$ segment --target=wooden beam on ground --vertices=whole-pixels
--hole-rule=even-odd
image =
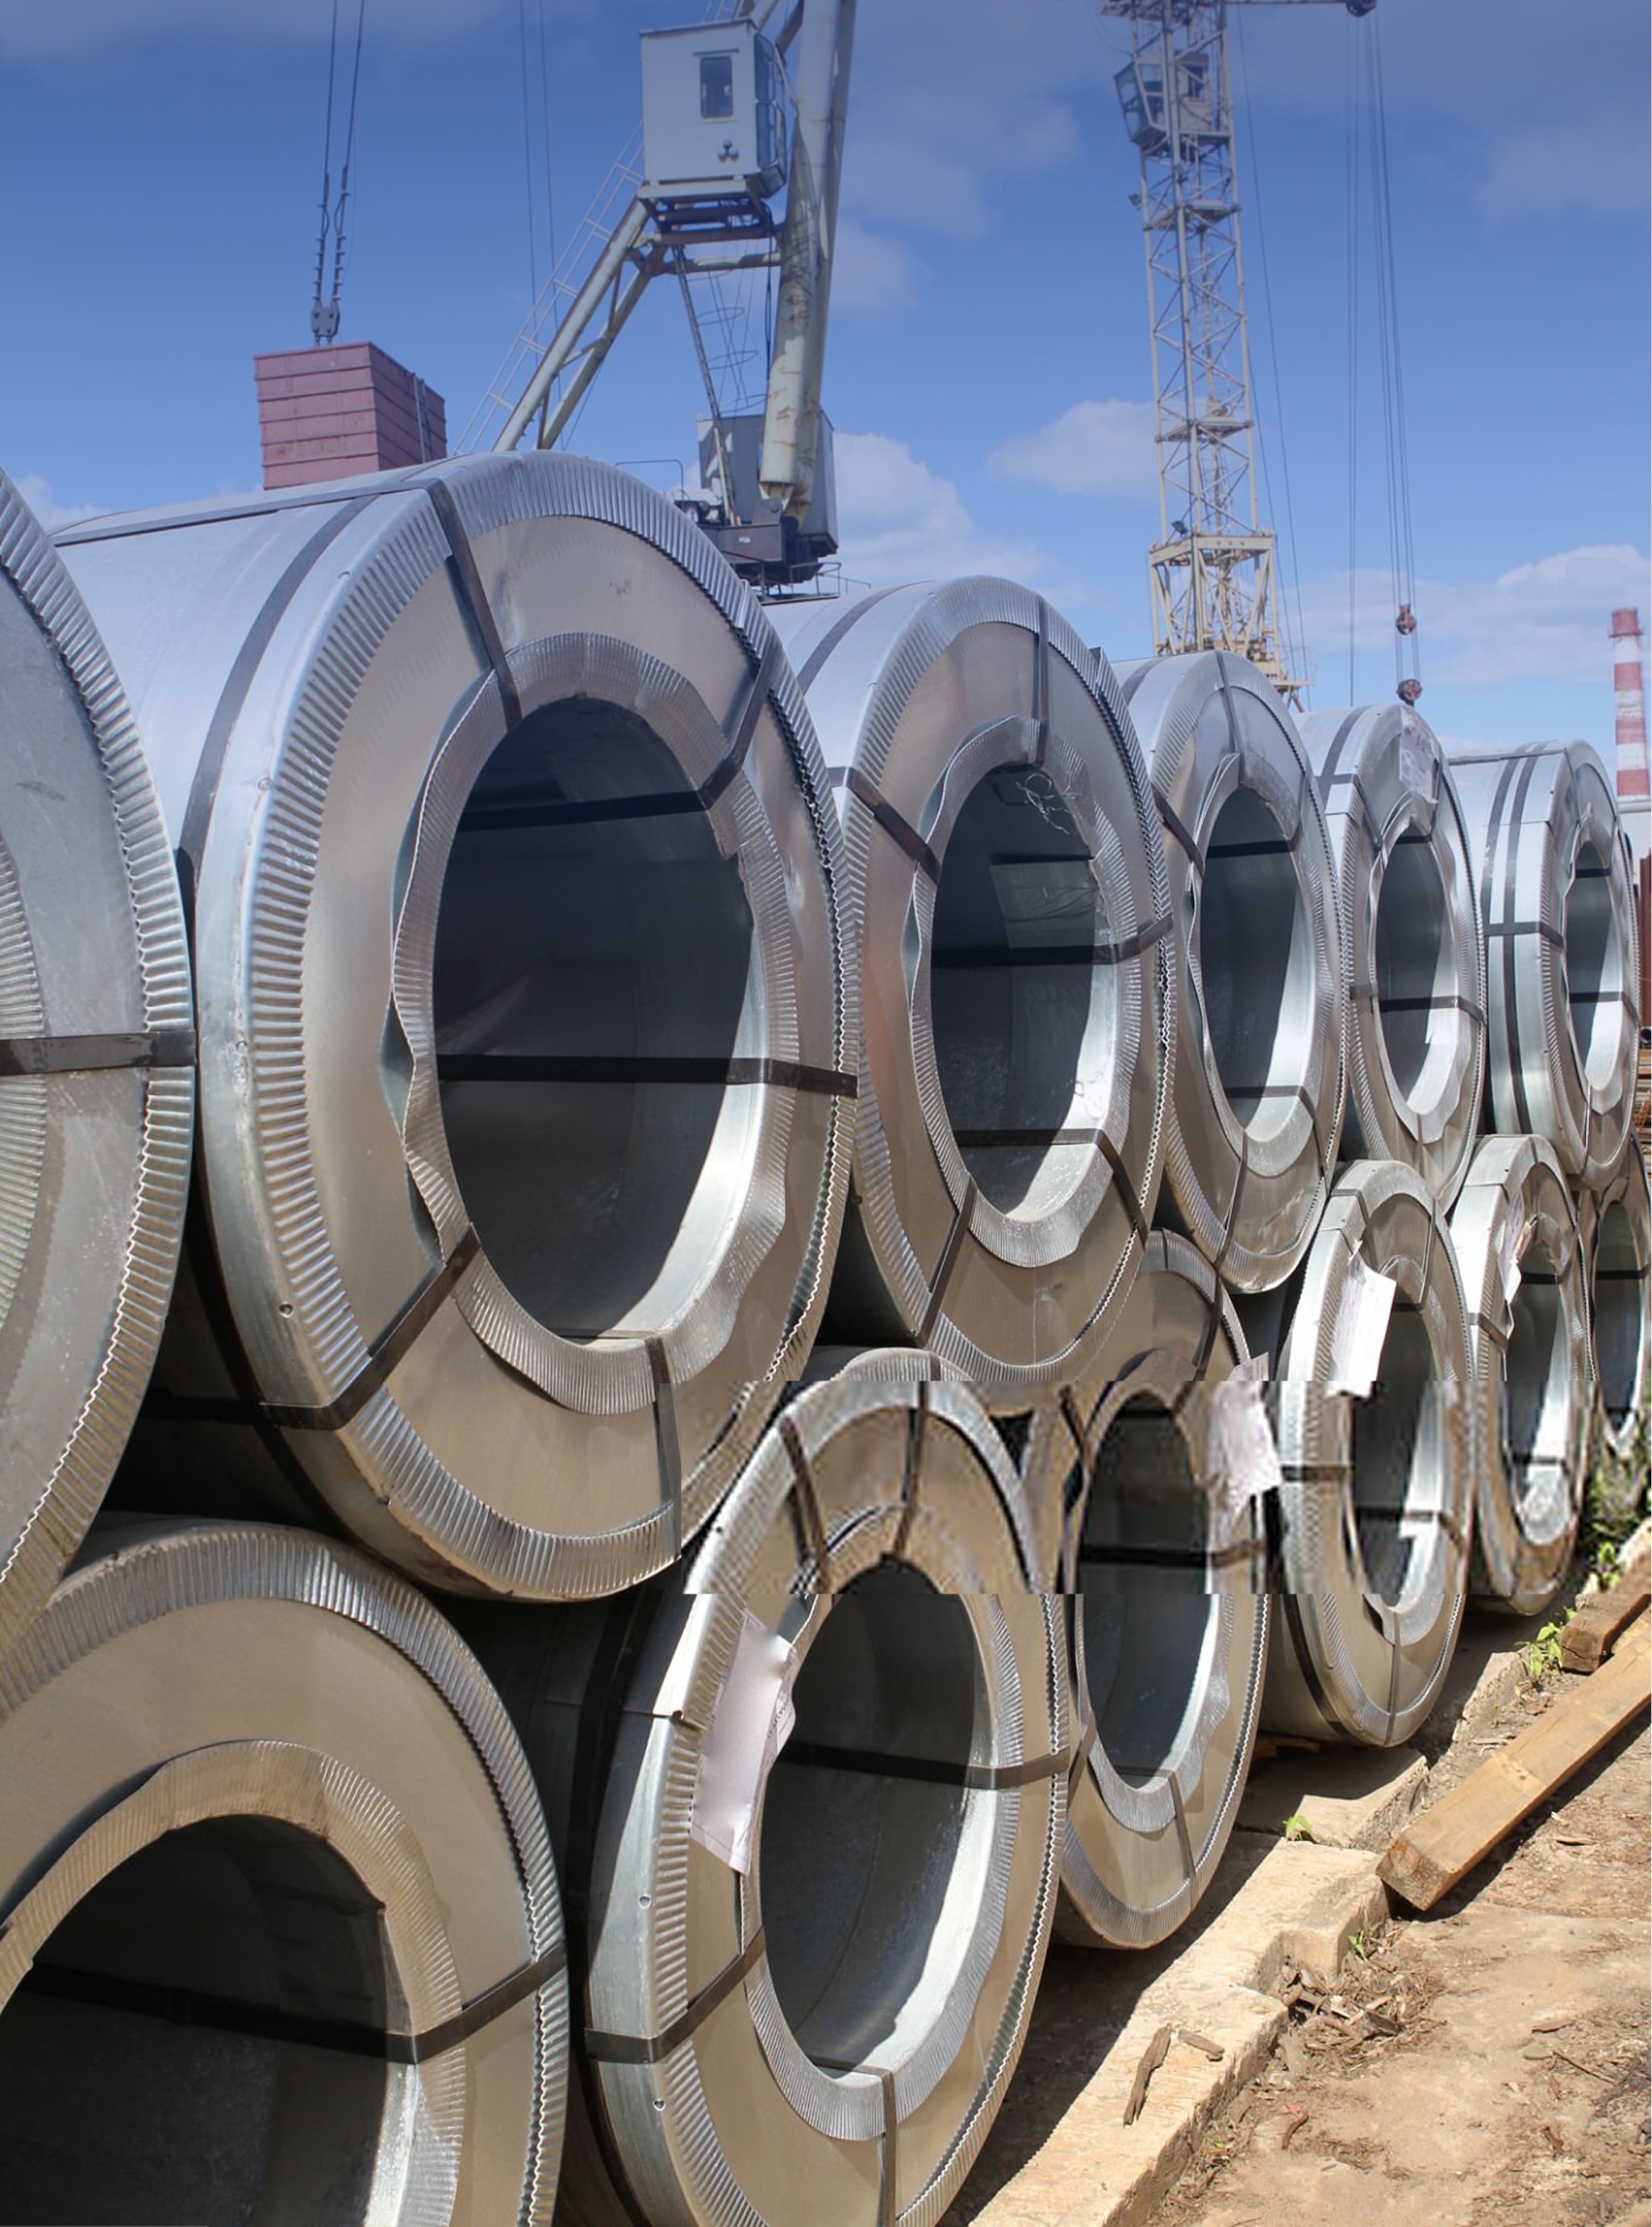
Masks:
[[[1649,1675],[1652,1669],[1652,1622],[1645,1613],[1620,1641],[1610,1662],[1587,1681],[1564,1693],[1553,1707],[1417,1818],[1395,1839],[1378,1865],[1378,1876],[1415,1909],[1428,1910],[1475,1867],[1512,1829],[1649,1705]]]
[[[1577,1674],[1595,1672],[1617,1637],[1652,1602],[1652,1572],[1643,1567],[1634,1573],[1623,1575],[1611,1589],[1593,1596],[1579,1611],[1563,1635],[1561,1649],[1562,1668]]]

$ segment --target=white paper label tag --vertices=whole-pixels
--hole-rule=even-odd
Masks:
[[[1434,761],[1418,724],[1408,717],[1402,720],[1399,740],[1399,767],[1401,787],[1407,792],[1432,801],[1434,795]]]
[[[743,1614],[741,1632],[704,1737],[690,1827],[691,1836],[737,1873],[749,1873],[756,1810],[769,1771],[794,1729],[795,1720],[791,1694],[800,1662],[794,1648],[748,1611]]]
[[[1395,1281],[1372,1269],[1356,1254],[1351,1260],[1332,1343],[1331,1377],[1328,1389],[1364,1399],[1369,1397],[1379,1372],[1381,1354],[1398,1287]]]
[[[1521,1281],[1520,1255],[1523,1232],[1522,1217],[1516,1212],[1511,1212],[1505,1220],[1500,1244],[1499,1260],[1502,1292],[1505,1302],[1511,1307]]]
[[[1221,1515],[1223,1544],[1242,1526],[1248,1503],[1283,1487],[1283,1478],[1274,1436],[1262,1401],[1270,1369],[1266,1355],[1262,1355],[1236,1367],[1228,1378],[1211,1386],[1209,1399],[1214,1477]]]

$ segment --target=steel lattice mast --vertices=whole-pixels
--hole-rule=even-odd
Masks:
[[[1116,79],[1130,134],[1139,150],[1160,491],[1160,538],[1150,551],[1155,646],[1158,654],[1216,648],[1243,654],[1287,692],[1299,685],[1281,660],[1276,617],[1275,537],[1258,517],[1253,407],[1224,0],[1100,0],[1102,12],[1131,22],[1133,59]],[[1351,14],[1367,14],[1375,0],[1343,0]]]

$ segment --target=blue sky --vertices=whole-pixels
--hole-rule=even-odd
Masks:
[[[846,573],[876,582],[985,568],[1030,580],[1119,660],[1149,647],[1145,547],[1158,528],[1145,418],[1150,381],[1135,167],[1111,86],[1124,35],[1085,0],[861,0],[826,404],[837,424]],[[1575,734],[1611,748],[1610,609],[1648,604],[1648,10],[1637,0],[1381,0],[1427,716],[1445,736],[1488,741]],[[4,249],[7,345],[0,363],[0,460],[54,516],[205,495],[258,484],[252,354],[308,339],[329,0],[0,0],[0,131],[12,190]],[[444,393],[456,437],[489,384],[530,300],[530,207],[540,278],[552,229],[565,240],[636,121],[638,29],[697,16],[695,0],[369,0],[342,335],[376,340]],[[1349,699],[1349,444],[1345,86],[1349,22],[1340,6],[1236,6],[1253,347],[1277,527],[1288,463],[1298,583],[1317,705]],[[661,288],[621,343],[578,427],[577,445],[668,483],[692,455],[698,389],[679,303]],[[1380,424],[1362,415],[1353,679],[1360,698],[1387,696],[1394,680]]]

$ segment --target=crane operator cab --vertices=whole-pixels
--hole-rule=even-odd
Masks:
[[[783,72],[774,45],[747,20],[644,33],[642,39],[644,200],[653,205],[749,203],[759,210],[781,189],[788,172]]]

